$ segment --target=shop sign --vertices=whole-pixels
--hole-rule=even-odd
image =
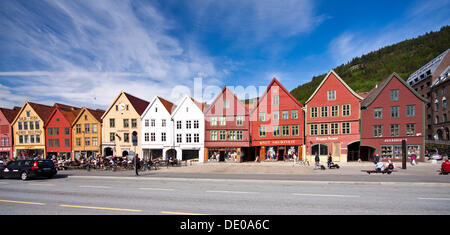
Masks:
[[[10,148],[0,148],[0,151],[10,151],[12,149]]]
[[[258,141],[259,145],[269,145],[267,146],[276,145],[298,145],[302,143],[297,143],[301,141],[293,140],[275,140],[273,141]]]
[[[38,134],[42,134],[42,131],[40,130],[32,130],[28,131],[16,131],[16,135],[31,135]]]
[[[339,140],[339,137],[333,137],[327,136],[329,137],[316,137],[315,140],[318,141],[335,141]]]
[[[384,142],[387,143],[398,143],[402,142],[402,140],[408,141],[407,140],[409,139],[405,138],[390,138],[388,139],[384,139]]]

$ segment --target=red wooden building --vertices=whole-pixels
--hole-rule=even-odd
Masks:
[[[14,107],[13,109],[1,108],[0,109],[0,137],[1,141],[0,144],[0,158],[5,159],[12,159],[14,156],[14,143],[12,123],[19,112],[21,108],[19,107]]]
[[[414,151],[420,160],[424,160],[425,128],[425,103],[429,102],[413,89],[399,76],[394,73],[375,87],[361,103],[362,116],[361,123],[362,128],[361,133],[361,158],[371,160],[373,153],[378,154],[384,160],[402,160],[402,140],[406,140],[407,148],[407,154],[409,155]]]
[[[250,112],[251,124],[251,144],[254,148],[254,154],[262,160],[282,160],[286,157],[290,157],[294,155],[298,156],[302,156],[304,142],[303,133],[304,118],[302,109],[303,105],[284,88],[276,78],[274,78],[258,101],[256,107]]]
[[[228,87],[224,87],[220,93],[205,111],[205,161],[212,160],[225,161],[225,159],[235,160],[239,162],[252,160],[252,154],[250,151],[250,138],[249,129],[250,125],[249,112],[245,104],[240,101],[236,96]]]
[[[81,109],[79,108],[57,103],[53,106],[53,110],[45,124],[44,128],[45,132],[45,138],[47,158],[51,158],[53,155],[57,157],[60,156],[71,157],[72,149],[72,124]]]
[[[347,161],[358,160],[360,141],[360,130],[359,126],[360,114],[360,103],[363,99],[360,95],[354,92],[332,69],[322,81],[310,98],[305,102],[306,110],[306,154],[311,162],[318,151],[322,162],[327,160],[327,156],[330,152],[333,157],[333,161],[345,162]]]

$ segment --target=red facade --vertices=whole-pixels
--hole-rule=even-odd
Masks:
[[[14,139],[12,133],[13,133],[13,129],[11,123],[12,123],[19,112],[20,108],[16,107],[13,109],[0,108],[0,141],[1,139],[0,146],[0,158],[7,159],[12,159],[14,156]]]
[[[302,109],[303,105],[298,102],[279,82],[275,77],[259,100],[257,106],[250,112],[251,120],[251,144],[255,147],[255,154],[261,159],[281,160],[288,156],[290,157],[295,153],[296,156],[302,156],[302,151],[301,147],[304,143],[303,134],[303,128],[304,122]]]
[[[360,132],[359,124],[360,116],[360,103],[363,98],[353,91],[334,71],[330,71],[313,94],[305,104],[307,108],[306,117],[306,153],[310,158],[318,152],[324,159],[330,152],[333,157],[333,161],[349,161],[358,159]]]
[[[72,150],[72,130],[71,125],[80,110],[81,109],[56,104],[53,111],[48,119],[45,124],[45,136],[46,146],[47,158],[54,156],[63,156],[70,157]]]
[[[249,150],[246,148],[250,147],[250,141],[249,126],[250,128],[249,112],[246,107],[228,87],[224,87],[220,93],[205,112],[205,150],[208,159],[211,159],[214,154],[218,154],[223,159],[228,153],[232,154],[236,154],[238,158],[237,161],[251,160]]]
[[[402,140],[406,140],[408,156],[414,152],[419,158],[419,160],[424,160],[425,124],[425,104],[426,100],[416,92],[397,75],[394,73],[371,91],[365,100],[361,103],[362,115],[361,126],[363,127],[361,133],[361,158],[370,159],[374,152],[379,155],[384,160],[401,160],[402,154]]]

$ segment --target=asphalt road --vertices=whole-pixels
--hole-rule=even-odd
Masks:
[[[446,215],[450,214],[450,183],[406,182],[389,182],[375,181],[371,182],[353,181],[322,181],[272,180],[204,178],[137,177],[79,176],[61,174],[52,180],[35,180],[25,181],[6,179],[0,180],[0,215],[26,215],[31,214],[50,215],[61,214],[65,215],[92,214],[108,215],[123,214],[138,215],[142,214],[161,215],[288,215],[318,214],[322,215],[347,214],[385,214],[431,214]]]

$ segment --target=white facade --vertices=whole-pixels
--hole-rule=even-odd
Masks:
[[[199,162],[204,162],[204,143],[205,123],[204,114],[200,104],[196,104],[189,96],[185,96],[180,102],[179,104],[172,114],[173,135],[173,146],[176,151],[176,156],[178,160],[185,160],[198,158]]]
[[[173,124],[171,120],[171,111],[173,110],[168,110],[163,104],[159,97],[154,97],[147,108],[144,112],[141,117],[141,136],[140,136],[142,151],[144,159],[148,159],[149,157],[156,158],[161,157],[166,160],[167,151],[173,148]]]

